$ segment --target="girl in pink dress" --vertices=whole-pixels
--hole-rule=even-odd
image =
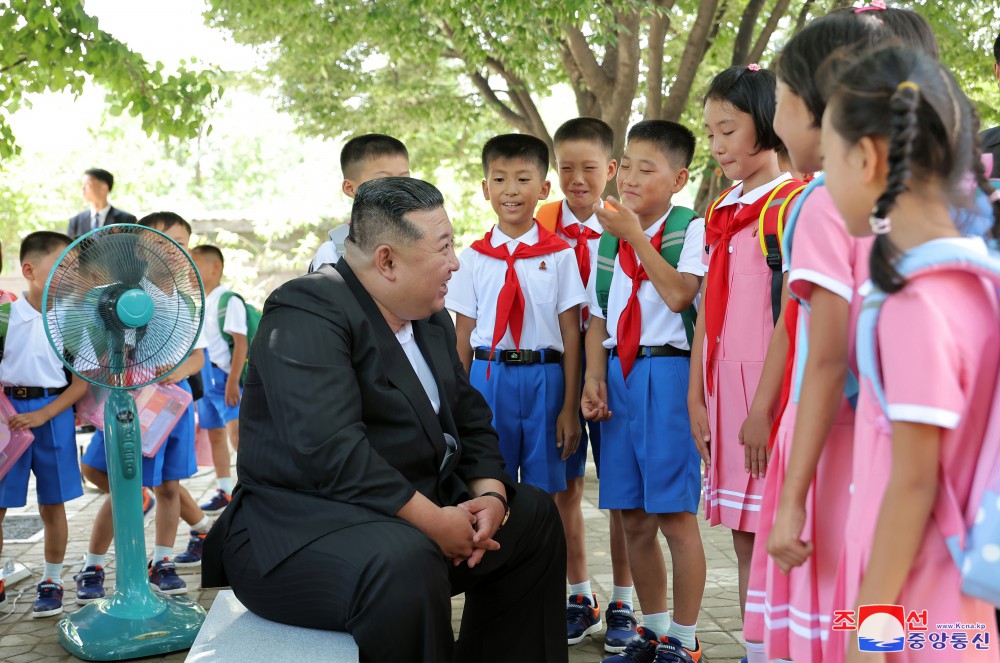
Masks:
[[[776,151],[781,144],[772,127],[775,81],[774,73],[754,65],[728,68],[713,79],[704,103],[705,122],[712,153],[727,177],[740,182],[722,194],[705,215],[708,274],[703,285],[692,355],[703,360],[692,362],[689,397],[692,432],[706,465],[705,514],[712,525],[722,524],[731,528],[739,566],[741,607],[744,601],[767,461],[766,447],[781,381],[781,367],[768,379],[762,378],[764,360],[775,326],[771,296],[772,272],[762,248],[759,220],[764,210],[780,195],[783,199],[804,185],[779,170]],[[759,391],[767,395],[754,398]]]
[[[903,642],[904,650],[893,654],[892,661],[996,661],[997,633],[993,606],[962,594],[960,572],[948,550],[941,524],[932,514],[952,499],[963,512],[967,509],[972,478],[984,440],[986,418],[1000,370],[1000,330],[997,325],[999,305],[996,288],[973,273],[941,270],[904,281],[893,267],[899,255],[932,242],[961,243],[968,250],[986,252],[982,239],[960,237],[949,206],[972,202],[963,182],[968,172],[977,172],[983,187],[992,191],[983,175],[976,136],[979,119],[950,73],[933,58],[899,46],[873,52],[841,75],[824,114],[821,136],[829,192],[852,236],[876,235],[869,265],[873,284],[888,295],[877,321],[876,343],[887,408],[884,415],[866,380],[862,382],[855,437],[852,490],[835,598],[839,609],[856,610],[863,605],[902,605],[906,615],[927,611],[926,631],[918,649],[897,623],[885,620],[879,637]],[[826,655],[830,660],[868,661],[859,649],[857,633],[836,631],[827,642]],[[970,643],[978,631],[988,637],[989,648],[977,648]],[[932,646],[934,633],[947,632],[946,649]],[[953,633],[964,631],[970,644],[956,648]],[[984,628],[938,627],[956,623]]]
[[[785,258],[789,263],[789,291],[798,301],[791,393],[777,432],[762,502],[761,518],[753,558],[744,629],[750,663],[779,658],[822,663],[822,645],[830,630],[836,572],[841,554],[849,492],[855,409],[844,391],[856,395],[854,332],[862,300],[857,290],[867,279],[871,239],[849,237],[822,181],[805,191],[794,223],[785,228]],[[933,48],[934,37],[924,18],[906,10],[880,8],[866,11],[841,10],[811,23],[786,44],[779,60],[775,128],[784,141],[796,171],[820,170],[819,125],[826,104],[813,79],[828,55],[846,46],[862,51],[894,36]]]

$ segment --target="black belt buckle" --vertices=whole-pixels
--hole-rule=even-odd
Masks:
[[[528,349],[530,350],[513,350],[503,351],[501,358],[504,363],[509,364],[532,364],[535,360],[535,351]]]
[[[18,399],[24,400],[29,398],[29,391],[27,387],[13,387],[13,398]]]

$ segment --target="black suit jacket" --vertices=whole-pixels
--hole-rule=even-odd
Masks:
[[[980,133],[980,138],[982,142],[982,153],[989,153],[993,155],[993,165],[992,172],[987,174],[988,177],[996,178],[1000,177],[1000,127],[995,127],[990,129],[985,130]]]
[[[72,217],[69,221],[67,229],[67,233],[70,237],[75,238],[84,234],[90,230],[93,215],[93,211],[88,209]],[[107,225],[121,223],[129,223],[133,224],[137,223],[136,217],[129,213],[111,206],[104,224]]]
[[[469,383],[456,351],[456,331],[445,310],[413,324],[415,338],[436,379],[441,399],[440,415],[436,414],[404,351],[375,303],[344,260],[279,286],[268,299],[251,350],[240,415],[239,481],[232,502],[206,539],[203,566],[204,586],[227,585],[221,562],[222,545],[235,515],[241,510],[260,572],[267,573],[287,557],[323,535],[363,522],[397,519],[395,515],[418,491],[438,505],[453,505],[467,498],[469,480],[482,477],[502,480],[513,495],[513,484],[505,471],[487,403]],[[459,441],[459,448],[443,469],[447,432]]]

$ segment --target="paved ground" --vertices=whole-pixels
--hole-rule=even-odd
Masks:
[[[1,559],[12,557],[27,565],[35,575],[7,589],[8,603],[0,612],[0,660],[10,663],[76,661],[58,644],[55,618],[33,619],[29,615],[43,561],[43,544],[39,533],[37,540],[22,542],[5,541]],[[728,529],[702,527],[708,566],[708,579],[699,622],[699,634],[704,650],[703,661],[714,663],[736,663],[745,652],[740,644],[741,621],[738,604],[736,566]],[[607,532],[608,522],[606,513],[597,509],[597,486],[592,462],[588,467],[588,481],[584,506],[591,571],[595,590],[602,603],[609,596],[612,582]],[[70,538],[66,560],[67,569],[64,575],[66,613],[76,609],[74,587],[71,577],[80,567],[86,551],[92,520],[103,499],[102,495],[88,491],[84,496],[68,504]],[[570,650],[570,663],[593,663],[603,658],[603,639],[591,637]],[[210,610],[217,589],[201,589],[198,568],[189,573],[181,570],[189,588],[188,596]],[[214,488],[213,473],[205,470],[184,483],[197,501],[207,497]],[[37,514],[32,487],[27,508],[8,511],[10,515]],[[151,513],[145,524],[147,550],[152,550],[153,524]],[[188,537],[187,528],[179,527],[177,551],[184,550]],[[116,563],[110,555],[107,566],[109,590],[113,584]],[[456,629],[461,615],[462,599],[456,596],[454,613]],[[185,652],[157,658],[173,661],[184,661]],[[663,542],[664,555],[669,565],[669,555]]]

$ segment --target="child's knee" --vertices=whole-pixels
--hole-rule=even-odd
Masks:
[[[168,500],[179,499],[180,495],[180,486],[179,481],[173,480],[163,481],[160,485],[152,488],[158,499]]]
[[[686,512],[658,514],[657,519],[660,530],[670,543],[684,543],[694,540],[700,541],[700,534],[697,522],[697,517],[693,514]]]
[[[640,509],[620,510],[622,525],[626,538],[630,541],[637,541],[651,538],[655,539],[657,533],[656,518]]]
[[[107,492],[108,474],[98,469],[81,462],[81,473],[86,480],[99,488],[103,492]]]

